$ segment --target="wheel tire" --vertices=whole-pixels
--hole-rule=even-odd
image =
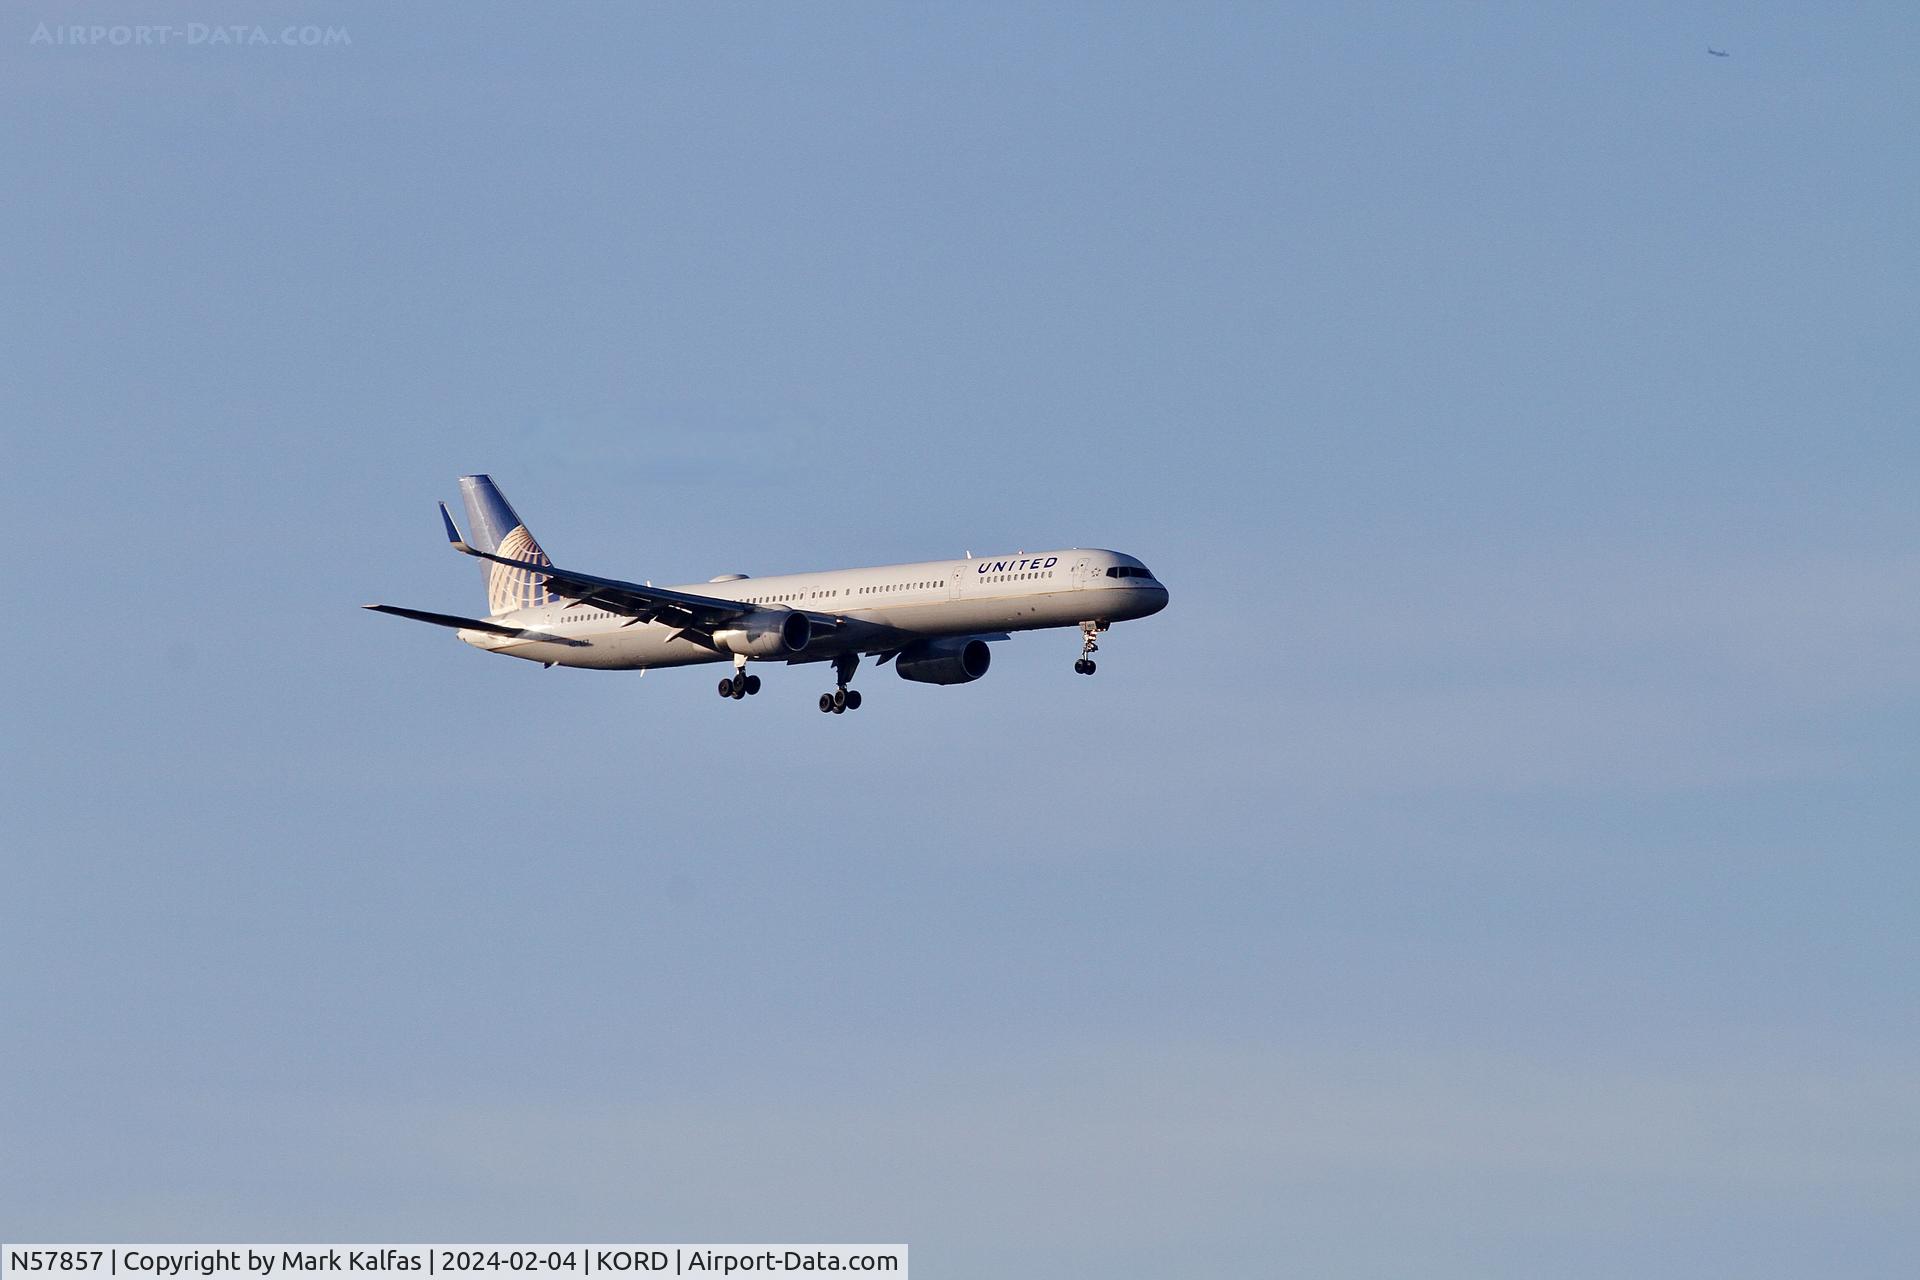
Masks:
[[[1085,661],[1085,667],[1084,674],[1091,676],[1096,670],[1096,664],[1093,660],[1089,659]]]
[[[860,707],[862,700],[862,696],[857,690],[848,690],[846,696],[845,704],[848,710],[855,710]]]
[[[824,713],[829,713],[835,710],[833,696],[830,694],[821,694],[819,701],[819,710]]]
[[[746,692],[749,696],[756,695],[760,692],[762,682],[760,677],[750,674],[745,677],[746,685]]]
[[[843,711],[847,705],[848,695],[846,689],[837,689],[831,697],[835,713]]]
[[[843,714],[846,709],[845,703],[836,703],[832,708],[833,714]]]
[[[731,678],[722,678],[718,684],[718,692],[721,697],[728,698],[733,695],[733,683]]]
[[[746,696],[747,690],[744,680],[735,680],[733,686],[731,697],[735,700],[741,700]]]

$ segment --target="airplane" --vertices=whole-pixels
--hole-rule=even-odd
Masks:
[[[737,701],[760,692],[761,676],[747,671],[748,662],[832,663],[837,687],[819,697],[819,710],[837,715],[861,707],[861,694],[849,686],[862,656],[873,657],[909,681],[941,685],[972,683],[990,668],[989,642],[1008,640],[1013,631],[1078,626],[1083,641],[1075,672],[1094,675],[1098,636],[1115,622],[1146,617],[1167,607],[1169,592],[1138,559],[1114,551],[1077,548],[761,577],[728,572],[701,584],[662,588],[556,568],[487,474],[459,478],[471,538],[462,536],[445,504],[439,504],[446,535],[454,550],[483,562],[489,613],[479,619],[374,603],[366,609],[453,629],[470,646],[544,665],[632,671],[730,661],[733,674],[718,681],[719,696]]]
[[[1707,50],[1710,55],[1723,58],[1731,57],[1729,52],[1716,49],[1709,47]]]

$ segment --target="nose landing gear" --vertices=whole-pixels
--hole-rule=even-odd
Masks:
[[[819,701],[819,710],[824,713],[841,714],[848,710],[858,710],[862,700],[860,692],[847,687],[858,664],[858,654],[848,654],[833,659],[838,688],[832,693],[822,694]]]
[[[1074,664],[1074,669],[1078,674],[1091,675],[1096,672],[1096,664],[1090,655],[1098,650],[1097,633],[1106,630],[1109,624],[1103,621],[1088,621],[1082,623],[1083,645],[1080,657]]]

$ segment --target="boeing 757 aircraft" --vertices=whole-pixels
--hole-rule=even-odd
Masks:
[[[462,537],[444,503],[440,507],[447,536],[455,550],[483,561],[490,614],[476,619],[378,604],[368,609],[455,629],[460,639],[476,648],[551,665],[627,670],[731,661],[734,673],[718,682],[720,696],[737,700],[759,692],[762,679],[746,670],[749,661],[832,662],[837,688],[818,699],[821,712],[840,713],[861,706],[861,694],[848,687],[862,655],[892,662],[902,679],[941,685],[972,682],[989,669],[989,641],[1005,640],[1016,630],[1077,626],[1084,636],[1076,672],[1093,675],[1097,636],[1113,622],[1150,616],[1167,606],[1168,592],[1138,559],[1108,550],[1073,549],[752,578],[728,573],[699,585],[664,588],[599,577],[555,567],[488,476],[460,478],[471,539]]]

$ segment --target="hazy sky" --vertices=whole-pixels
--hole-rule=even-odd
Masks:
[[[21,582],[5,685],[0,1238],[223,1240],[907,1240],[920,1276],[1911,1276],[1920,1266],[1919,786],[1919,19],[1910,5],[1433,6],[140,5],[15,5],[0,23],[0,480]],[[1016,638],[977,686],[937,689],[866,669],[859,715],[819,716],[820,668],[770,668],[758,699],[721,703],[710,672],[542,672],[355,606],[482,609],[479,574],[445,548],[432,503],[488,470],[559,562],[663,582],[1081,543],[1136,553],[1172,587],[1166,613],[1113,630],[1088,681],[1071,631]],[[189,23],[344,28],[335,47],[213,45]],[[167,46],[35,42],[39,23],[169,24]]]

